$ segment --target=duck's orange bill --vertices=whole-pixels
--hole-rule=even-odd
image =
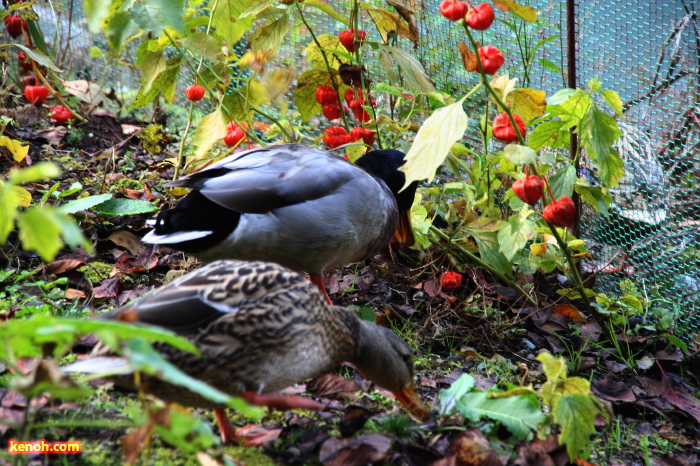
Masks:
[[[413,384],[396,392],[392,392],[398,401],[413,415],[422,421],[428,420],[430,413],[429,409],[425,406],[415,390]]]
[[[412,227],[410,215],[410,211],[405,211],[400,213],[398,227],[394,235],[394,237],[399,244],[409,247],[415,244],[415,238]]]

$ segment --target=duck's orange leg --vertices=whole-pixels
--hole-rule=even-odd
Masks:
[[[240,443],[237,435],[236,434],[236,430],[227,415],[224,409],[216,409],[214,411],[218,425],[220,430],[222,441],[225,443],[232,442],[236,443]]]
[[[326,291],[325,283],[323,275],[310,274],[310,281],[316,285],[320,289],[326,300],[329,305],[333,305],[331,300]]]
[[[250,404],[257,406],[264,406],[270,408],[284,411],[292,409],[306,409],[316,411],[324,409],[326,406],[321,403],[312,400],[308,398],[292,395],[276,393],[258,394],[251,391],[244,391],[238,395]]]

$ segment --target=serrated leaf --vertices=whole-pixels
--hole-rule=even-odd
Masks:
[[[551,120],[539,124],[529,135],[528,140],[528,144],[534,151],[538,151],[543,147],[548,146],[554,148],[561,129],[564,125],[564,122],[560,120]]]
[[[12,44],[19,48],[26,54],[28,58],[35,61],[40,65],[49,68],[54,71],[59,73],[63,71],[56,66],[50,58],[37,49],[31,49],[25,46],[18,43]]]
[[[610,116],[604,113],[592,106],[583,118],[581,122],[582,134],[590,137],[589,146],[591,151],[591,155],[596,161],[608,154],[614,143],[623,133],[618,129],[616,121]]]
[[[246,5],[246,1],[234,0],[219,0],[214,4],[217,7],[212,11],[211,16],[212,26],[216,27],[216,34],[225,40],[229,47],[233,47],[243,36],[247,32],[252,29],[252,25],[256,18],[253,14],[242,18],[242,15]]]
[[[598,173],[603,183],[611,187],[616,187],[620,182],[624,176],[624,163],[617,153],[617,151],[612,151],[603,157],[599,157],[597,161],[599,170]]]
[[[119,199],[110,199],[91,208],[91,211],[105,215],[112,215],[116,216],[131,215],[153,212],[159,209],[147,201],[142,200],[126,199],[121,198]]]
[[[518,16],[526,21],[532,22],[537,21],[537,14],[532,6],[523,6],[514,1],[510,0],[494,0],[494,4],[498,7],[499,10],[505,13],[510,12]]]
[[[173,100],[176,86],[179,75],[181,61],[178,61],[173,64],[166,67],[163,71],[158,73],[149,89],[145,89],[143,85],[139,90],[131,108],[139,108],[147,105],[154,101],[159,92],[170,102]]]
[[[289,15],[285,13],[278,19],[258,29],[257,33],[253,39],[251,45],[252,50],[257,51],[264,50],[268,53],[276,53],[288,32],[290,26]]]
[[[452,414],[456,411],[455,402],[471,390],[475,385],[475,380],[470,374],[462,374],[449,388],[440,390],[438,397],[440,402],[439,416],[448,416]]]
[[[507,96],[507,102],[511,107],[513,112],[520,116],[526,125],[532,120],[544,114],[546,107],[546,92],[528,88],[516,88]]]
[[[401,49],[395,47],[379,44],[379,50],[389,55],[401,70],[404,85],[409,89],[418,92],[435,92],[436,90],[432,81],[426,74],[425,70],[419,61],[409,53]]]
[[[561,426],[561,431],[559,440],[560,444],[566,444],[567,452],[571,461],[578,457],[586,460],[589,456],[589,452],[592,445],[591,436],[596,433],[594,422],[599,410],[597,406],[589,396],[578,393],[575,393],[559,397],[556,404],[553,408],[554,421]]]
[[[517,165],[528,165],[537,161],[537,157],[536,152],[529,147],[513,143],[505,145],[504,153],[508,161]]]
[[[473,422],[478,422],[485,417],[489,419],[499,421],[514,435],[521,440],[530,438],[544,417],[537,402],[533,402],[531,396],[516,396],[505,398],[490,399],[486,392],[471,392],[462,396],[455,404],[458,411],[466,418]]]
[[[197,128],[194,132],[193,143],[192,143],[195,148],[194,155],[195,159],[198,159],[205,155],[215,143],[221,140],[226,134],[226,126],[228,122],[225,117],[221,108],[219,106],[215,111],[202,117]]]
[[[368,13],[381,35],[383,40],[386,42],[390,34],[394,34],[414,42],[418,41],[418,36],[411,32],[407,23],[398,16],[383,8],[369,8],[365,10]]]
[[[317,40],[323,50],[319,50],[315,42],[312,41],[310,45],[306,48],[307,56],[307,61],[315,63],[315,66],[319,66],[328,74],[323,56],[323,53],[325,53],[331,69],[337,70],[341,63],[337,56],[332,53],[333,51],[348,52],[340,42],[338,37],[334,35],[323,34],[318,36],[317,35]]]
[[[577,179],[575,166],[571,165],[566,165],[557,170],[555,174],[549,177],[548,182],[551,189],[556,199],[558,199],[563,196],[571,197],[573,191],[573,187]]]
[[[612,201],[612,197],[607,189],[600,186],[596,187],[592,187],[589,185],[580,184],[577,182],[574,186],[574,191],[580,195],[583,200],[597,211],[607,215],[609,214],[609,207]]]
[[[244,2],[240,15],[241,18],[248,17],[246,16],[256,15],[275,3],[276,3],[276,0],[249,0]]]
[[[62,205],[57,209],[64,214],[72,214],[81,211],[87,210],[112,198],[112,194],[102,194],[100,195],[88,196],[86,197],[70,201]]]
[[[622,116],[623,114],[623,104],[619,96],[615,91],[609,90],[602,90],[601,93],[604,99],[609,106],[615,111],[617,115]]]
[[[19,236],[24,249],[36,251],[42,259],[47,262],[52,261],[58,252],[63,247],[63,243],[60,238],[61,230],[61,226],[59,222],[56,218],[54,209],[50,207],[44,207],[36,206],[29,209],[22,213],[18,216]]]
[[[171,28],[177,31],[182,31],[183,29],[184,0],[146,0],[145,4],[137,5],[130,9],[131,15],[135,23],[145,30],[151,32],[157,36],[161,34],[164,28]]]
[[[556,383],[560,378],[566,378],[566,364],[564,360],[560,358],[556,358],[548,352],[540,352],[536,359],[542,363],[543,369],[548,380]]]
[[[468,119],[462,105],[465,99],[463,98],[453,104],[439,108],[429,117],[425,121],[419,130],[406,157],[406,163],[399,169],[406,174],[406,182],[404,187],[417,180],[427,179],[432,180],[437,169],[448,155],[453,144],[463,137],[468,125]]]

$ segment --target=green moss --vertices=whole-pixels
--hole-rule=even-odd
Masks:
[[[98,282],[103,280],[109,277],[109,275],[113,269],[113,265],[100,262],[91,262],[90,264],[79,267],[77,270],[85,275],[86,278],[92,282]]]
[[[112,191],[118,191],[124,189],[139,190],[145,187],[138,181],[128,178],[122,178],[115,181],[112,186]]]
[[[165,143],[167,139],[163,131],[163,127],[160,125],[152,124],[141,131],[140,136],[143,142],[144,149],[150,154],[159,154],[162,150],[161,145]]]

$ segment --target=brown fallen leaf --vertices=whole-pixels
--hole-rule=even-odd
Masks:
[[[659,397],[695,419],[696,422],[700,422],[700,399],[691,394],[678,382],[673,378],[673,374],[663,373],[661,382],[646,377],[640,378],[641,383],[648,391],[650,395]]]
[[[500,459],[496,451],[492,448],[490,443],[478,428],[470,428],[453,439],[450,449],[456,453],[456,464],[460,466],[499,466],[503,464]]]
[[[600,380],[595,380],[591,382],[591,386],[595,395],[600,398],[615,402],[632,402],[636,401],[636,397],[633,393],[629,384],[618,382],[607,377]]]
[[[346,438],[354,436],[358,431],[362,429],[367,421],[372,417],[373,413],[362,407],[353,405],[346,408],[343,418],[338,425],[339,430],[342,437]]]
[[[137,256],[143,252],[146,246],[137,235],[126,230],[119,230],[110,234],[106,239],[128,250],[132,255]]]
[[[357,397],[357,393],[361,392],[361,387],[355,382],[335,374],[323,374],[307,383],[307,389],[312,392],[316,396],[331,397],[329,398],[355,400]]]
[[[236,429],[236,435],[240,443],[245,446],[262,446],[260,445],[271,443],[278,439],[283,429],[279,428],[273,429],[267,429],[263,427],[255,425],[246,425],[246,426]]]
[[[70,299],[82,299],[86,297],[86,293],[80,290],[75,289],[71,288],[68,288],[62,295],[63,298]]]
[[[73,259],[64,259],[55,261],[42,267],[39,271],[47,274],[48,275],[56,275],[65,273],[69,271],[73,270],[81,265],[85,264],[85,262],[81,260]]]
[[[382,462],[388,459],[388,452],[391,446],[392,441],[389,437],[378,434],[371,434],[347,439],[341,439],[331,438],[325,441],[322,445],[319,454],[319,459],[321,463],[327,466],[362,466]]]
[[[468,45],[464,42],[460,42],[458,45],[459,51],[462,58],[464,68],[468,72],[473,72],[477,70],[478,64],[475,53],[471,51]]]

